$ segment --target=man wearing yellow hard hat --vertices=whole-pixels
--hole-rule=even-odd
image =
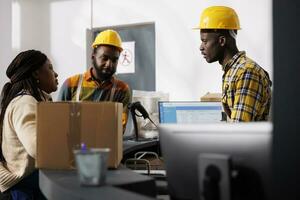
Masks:
[[[236,40],[237,30],[240,30],[240,26],[238,17],[235,11],[231,8],[223,6],[212,6],[205,9],[202,13],[199,24],[196,29],[200,29],[201,44],[200,49],[201,53],[208,63],[218,61],[221,65],[224,72],[222,79],[222,100],[223,106],[229,120],[234,122],[243,121],[263,121],[268,120],[269,113],[271,102],[271,82],[268,73],[254,61],[247,57],[245,51],[239,51],[236,45]]]
[[[115,74],[120,54],[122,50],[122,42],[118,33],[113,30],[106,30],[99,33],[92,44],[93,51],[91,59],[92,59],[92,67],[87,70],[84,74],[75,75],[67,79],[63,84],[58,97],[58,100],[65,101],[110,101],[123,103],[123,113],[122,118],[123,130],[125,130],[128,117],[128,105],[131,100],[131,95],[129,85],[120,80],[116,79],[113,75]]]

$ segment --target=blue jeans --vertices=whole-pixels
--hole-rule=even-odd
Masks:
[[[46,199],[41,192],[39,188],[39,178],[38,169],[31,174],[23,179],[18,183],[11,188],[9,189],[10,195],[11,193],[12,200],[44,200]]]

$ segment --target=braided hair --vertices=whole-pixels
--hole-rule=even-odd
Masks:
[[[5,84],[2,90],[1,95],[1,102],[0,107],[1,105],[0,118],[0,146],[2,143],[2,134],[3,122],[6,109],[12,99],[16,97],[20,92],[25,91],[29,94],[33,96],[37,101],[42,101],[41,93],[38,88],[37,81],[33,76],[33,72],[43,66],[48,59],[46,55],[39,51],[35,50],[28,50],[18,54],[13,60],[8,67],[6,71],[6,75],[11,80]],[[0,160],[4,160],[2,153],[2,148],[0,148]]]

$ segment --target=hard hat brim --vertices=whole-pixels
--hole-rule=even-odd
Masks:
[[[200,26],[197,26],[192,28],[194,30],[208,29],[215,30],[213,29],[218,30],[241,30],[241,28],[201,28]]]
[[[92,47],[94,49],[102,45],[111,46],[116,48],[119,49],[120,52],[124,51],[123,50],[123,48],[113,45],[109,44],[92,44],[91,48]]]

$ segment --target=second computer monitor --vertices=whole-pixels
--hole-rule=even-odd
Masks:
[[[221,102],[210,102],[190,101],[163,101],[159,103],[159,122],[162,124],[189,124],[213,122],[220,122],[222,119],[222,106]]]

